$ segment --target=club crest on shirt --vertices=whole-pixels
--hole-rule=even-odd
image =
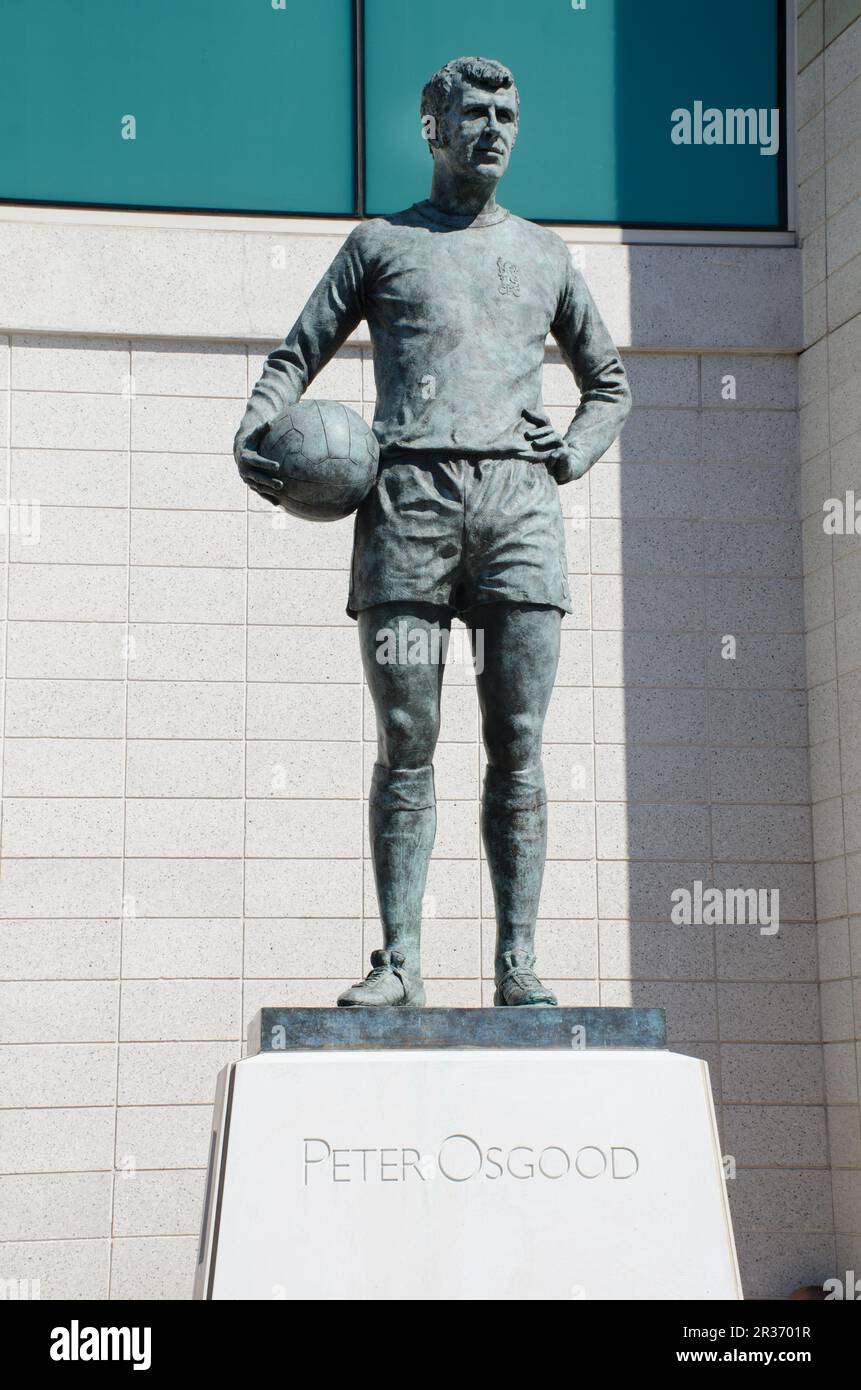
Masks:
[[[520,292],[519,274],[517,265],[513,262],[507,261],[502,257],[497,257],[497,267],[499,279],[499,293],[519,296]]]

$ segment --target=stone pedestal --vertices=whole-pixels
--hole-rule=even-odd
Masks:
[[[395,1010],[263,1010],[252,1027],[251,1056],[224,1069],[219,1077],[195,1299],[474,1300],[735,1299],[741,1294],[706,1064],[665,1051],[661,1010]]]

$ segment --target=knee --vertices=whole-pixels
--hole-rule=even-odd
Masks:
[[[416,768],[429,765],[433,757],[439,730],[439,718],[429,713],[418,714],[396,705],[388,708],[378,720],[378,760],[385,766],[393,768]]]
[[[488,760],[491,766],[504,771],[519,771],[540,760],[541,753],[543,721],[528,713],[522,712],[499,716],[485,722],[483,733]]]

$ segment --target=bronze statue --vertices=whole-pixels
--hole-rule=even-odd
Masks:
[[[374,431],[380,446],[380,474],[356,513],[348,613],[357,619],[364,669],[378,720],[378,752],[370,794],[370,837],[385,948],[372,952],[370,974],[339,997],[339,1005],[419,1007],[426,1001],[420,966],[421,907],[436,825],[433,756],[438,735],[445,648],[454,614],[483,639],[483,660],[476,676],[487,762],[480,823],[494,894],[497,925],[495,1005],[555,1005],[557,999],[535,974],[534,934],[546,851],[546,796],[541,757],[543,724],[557,669],[562,615],[571,610],[559,486],[580,479],[617,437],[631,404],[624,367],[582,278],[557,234],[509,213],[495,198],[518,132],[519,100],[512,73],[498,62],[474,57],[451,61],[431,78],[422,93],[421,112],[434,168],[429,199],[402,212],[361,222],[350,234],[280,347],[271,352],[236,436],[235,455],[244,480],[276,506],[280,498],[279,467],[257,450],[270,422],[300,395],[364,317],[369,325],[377,390]],[[552,334],[577,381],[582,400],[564,437],[551,426],[541,402],[546,334]],[[407,624],[411,650],[443,654],[429,659],[391,659],[382,636]]]

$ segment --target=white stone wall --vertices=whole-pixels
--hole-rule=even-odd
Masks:
[[[829,499],[844,502],[850,490],[861,503],[861,18],[861,4],[850,2],[826,7],[824,32],[821,12],[805,5],[799,23],[807,30],[798,85],[800,212],[804,255],[805,351],[800,360],[802,489],[814,848],[828,1123],[837,1239],[836,1278],[861,1268],[861,1118],[859,1114],[859,1076],[861,1072],[861,641],[861,513],[857,535],[842,525],[834,535],[824,529]]]
[[[40,1280],[42,1297],[187,1297],[193,1269],[215,1076],[261,1003],[326,1004],[361,972],[378,935],[362,802],[374,756],[373,722],[345,604],[351,523],[318,527],[284,519],[242,489],[230,453],[231,437],[268,345],[284,330],[345,231],[330,224],[246,224],[26,211],[0,219],[0,301],[8,306],[0,355],[0,432],[13,528],[4,565],[3,813],[0,900],[0,1278]],[[637,407],[621,441],[583,483],[563,489],[574,603],[546,734],[552,830],[539,936],[542,967],[564,1003],[665,1004],[673,1048],[708,1058],[720,1112],[743,1275],[749,1295],[778,1296],[834,1273],[811,857],[798,477],[799,255],[788,247],[684,247],[611,244],[582,244],[586,274],[629,365]],[[481,756],[471,671],[457,660],[448,671],[437,770],[440,830],[428,887],[425,957],[430,1003],[488,1004],[493,926],[477,827]],[[781,929],[669,926],[670,893],[696,883],[780,890]],[[311,389],[372,414],[374,383],[362,330]],[[565,424],[577,400],[568,371],[550,354],[544,399]],[[38,543],[22,533],[40,500]]]
[[[6,350],[12,501],[40,498],[40,538],[11,536],[7,580],[2,916],[2,1129],[4,1277],[41,1278],[44,1295],[185,1296],[193,1266],[214,1078],[261,1003],[326,1004],[357,976],[378,936],[362,799],[374,755],[372,711],[362,689],[354,626],[344,613],[351,523],[317,527],[282,518],[243,490],[228,445],[264,352],[262,346],[15,336]],[[543,968],[564,1003],[665,1004],[674,1048],[708,1057],[722,1109],[725,1148],[739,1164],[731,1189],[746,1280],[752,1292],[779,1293],[831,1269],[830,1218],[812,910],[796,464],[795,363],[791,357],[629,353],[637,409],[622,441],[581,486],[564,489],[574,605],[546,734],[552,832],[539,938]],[[431,1004],[489,1004],[493,912],[478,842],[479,739],[471,671],[459,662],[449,670],[438,759],[439,835],[429,882],[425,953]],[[784,926],[776,939],[751,928],[669,927],[669,892],[694,881],[780,887]],[[312,389],[368,411],[373,394],[366,349],[347,348]],[[545,396],[560,420],[569,418],[576,397],[566,369],[550,357]],[[737,660],[720,659],[720,638],[737,635]],[[732,373],[739,400],[722,402],[721,382]]]

